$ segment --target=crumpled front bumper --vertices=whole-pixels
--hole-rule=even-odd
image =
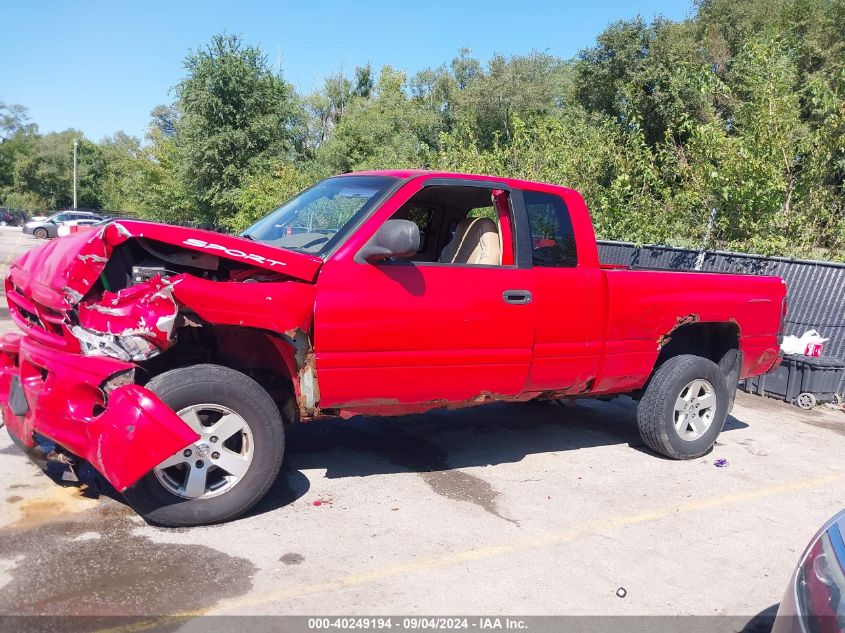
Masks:
[[[31,448],[37,445],[33,434],[38,433],[92,464],[119,492],[125,490],[166,458],[196,441],[198,435],[152,392],[143,387],[132,384],[116,387],[106,397],[100,386],[112,375],[133,368],[133,364],[105,357],[87,357],[50,348],[35,341],[31,337],[9,333],[0,337],[0,411],[11,435],[24,447]],[[10,406],[10,396],[14,383],[14,398]]]

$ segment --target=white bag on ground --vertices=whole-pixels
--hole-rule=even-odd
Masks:
[[[808,330],[800,337],[792,335],[784,337],[781,345],[781,349],[784,354],[798,354],[805,355],[809,345],[819,345],[829,340],[828,338],[824,338],[815,330]]]

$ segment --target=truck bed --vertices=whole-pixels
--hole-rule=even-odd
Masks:
[[[638,387],[643,375],[648,375],[661,349],[671,338],[672,332],[680,326],[695,323],[726,323],[735,325],[743,358],[740,377],[764,373],[776,361],[778,346],[777,338],[785,305],[786,285],[779,277],[699,272],[635,269],[614,265],[600,265],[607,309],[604,326],[605,358],[594,390],[598,392]]]

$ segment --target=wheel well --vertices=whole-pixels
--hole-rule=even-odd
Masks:
[[[146,370],[141,381],[145,383],[154,376],[171,369],[205,363],[218,364],[240,372],[250,377],[261,385],[275,401],[285,422],[297,421],[299,417],[294,380],[296,369],[295,351],[289,341],[275,333],[247,327],[223,326],[206,323],[199,327],[182,327],[177,334],[177,344],[162,354],[140,364]]]
[[[726,355],[731,351],[740,349],[740,331],[737,324],[730,322],[698,322],[683,325],[662,338],[664,342],[654,368],[656,369],[670,358],[683,354],[692,354],[710,359],[715,363],[721,364]]]
[[[725,376],[729,391],[728,413],[732,410],[742,366],[742,353],[740,347],[740,328],[735,322],[696,322],[682,325],[660,338],[663,344],[651,375],[644,388],[647,387],[658,368],[669,359],[684,354],[691,354],[709,359],[718,365]]]

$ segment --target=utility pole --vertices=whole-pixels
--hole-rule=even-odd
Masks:
[[[694,270],[699,271],[702,269],[706,253],[711,237],[718,211],[717,207],[713,207],[710,213],[707,227],[703,242],[696,261]]]
[[[73,209],[76,210],[77,208],[77,157],[78,139],[74,138],[73,143]]]

